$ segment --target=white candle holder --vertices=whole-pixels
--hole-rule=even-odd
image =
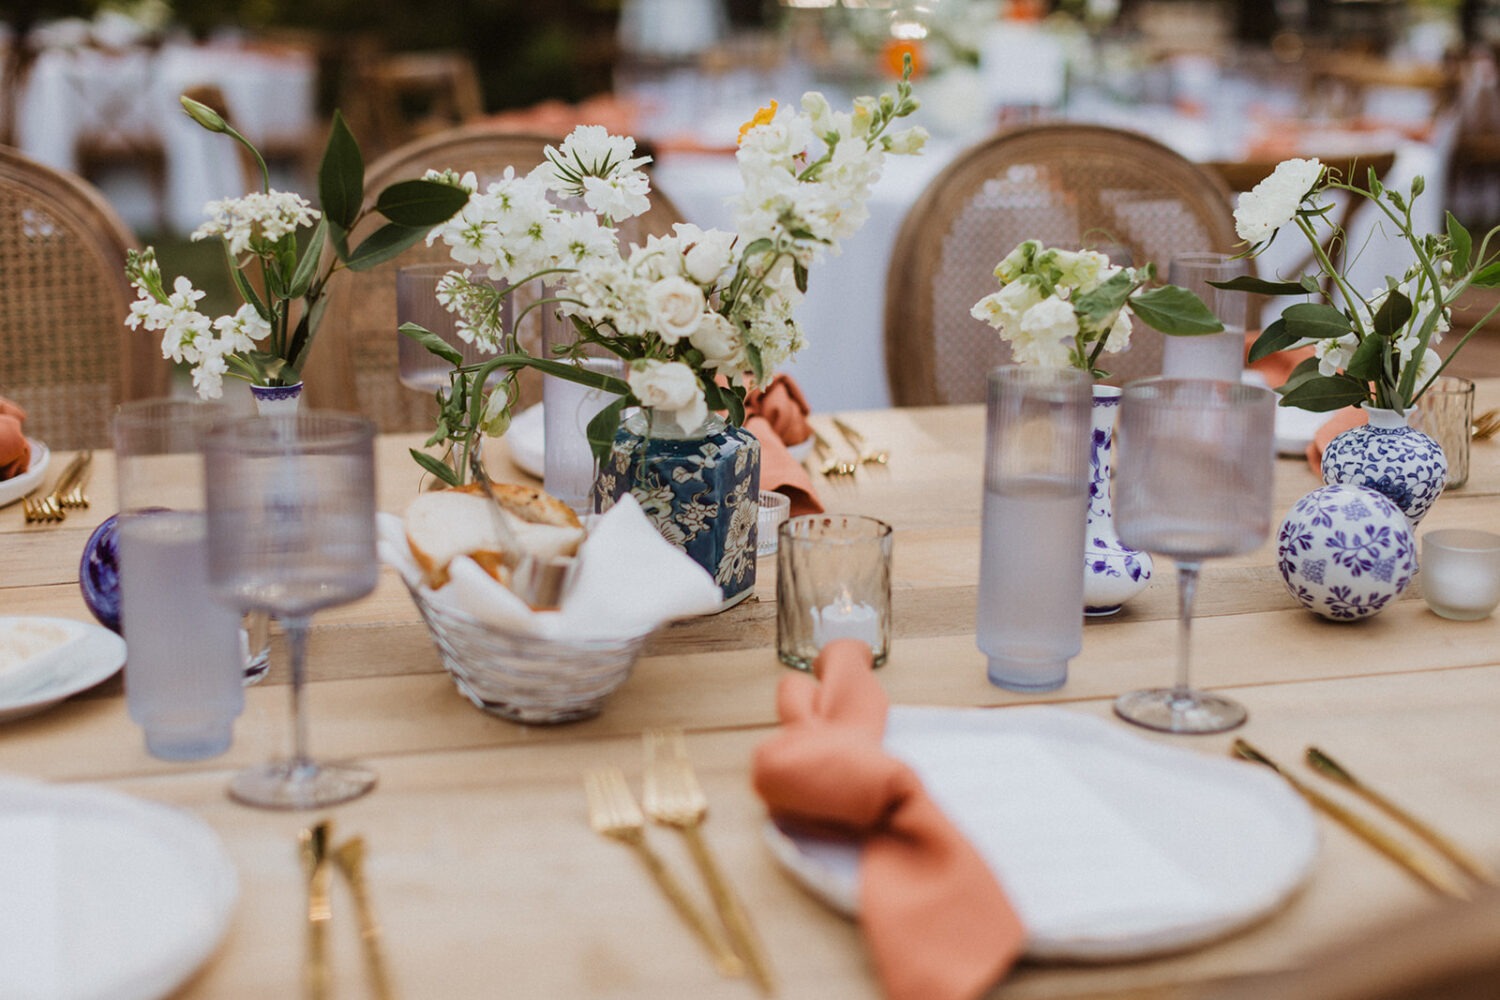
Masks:
[[[1444,529],[1427,532],[1422,539],[1419,580],[1425,600],[1434,612],[1444,618],[1465,621],[1487,618],[1500,603],[1500,535],[1475,529]]]

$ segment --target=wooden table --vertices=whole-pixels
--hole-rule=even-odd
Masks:
[[[599,719],[557,728],[525,728],[479,713],[448,680],[406,591],[388,570],[373,596],[315,619],[308,705],[316,754],[362,758],[380,773],[374,794],[330,811],[339,833],[368,838],[373,899],[383,922],[393,977],[405,998],[752,997],[748,981],[721,981],[628,852],[589,831],[580,779],[585,768],[613,762],[638,782],[643,728],[682,725],[713,806],[708,834],[755,917],[789,997],[870,997],[879,993],[855,927],[811,899],[777,867],[759,839],[765,812],[747,785],[748,755],[774,725],[773,690],[785,671],[774,657],[774,563],[762,560],[756,598],[726,613],[665,628]],[[1276,576],[1270,543],[1253,554],[1208,565],[1198,600],[1195,681],[1231,692],[1251,709],[1244,736],[1287,763],[1314,740],[1482,856],[1500,860],[1500,617],[1454,624],[1430,613],[1415,583],[1395,606],[1363,624],[1330,624],[1296,607]],[[828,509],[873,514],[895,525],[894,651],[879,676],[896,703],[999,706],[1048,702],[1107,719],[1117,692],[1170,681],[1176,591],[1169,565],[1115,618],[1089,622],[1067,686],[1049,695],[1018,696],[990,686],[973,637],[979,552],[981,408],[852,413],[851,421],[893,456],[890,467],[822,487]],[[242,897],[227,939],[183,997],[295,997],[303,945],[296,831],[319,815],[262,812],[230,803],[223,791],[232,771],[280,752],[289,736],[283,666],[278,661],[268,680],[251,690],[229,754],[197,765],[172,765],[147,757],[115,679],[44,714],[0,727],[0,771],[66,782],[92,782],[190,810],[218,830],[242,877]],[[1177,956],[1115,966],[1020,966],[994,995],[1012,998],[1187,996],[1192,987],[1294,966],[1324,945],[1434,903],[1429,892],[1345,831],[1322,820],[1323,852],[1311,881],[1280,914],[1224,941]],[[114,508],[112,462],[103,455],[92,478],[93,507],[54,527],[24,527],[19,504],[0,511],[0,584],[4,613],[87,616],[75,579],[79,553],[89,530]],[[1422,529],[1464,525],[1500,531],[1500,442],[1476,443],[1469,485],[1440,499]],[[382,509],[400,511],[419,483],[408,436],[380,441],[379,486]],[[351,906],[343,895],[332,940],[336,997],[366,996]],[[1277,518],[1318,483],[1304,462],[1283,460],[1277,470]],[[1222,756],[1235,735],[1151,738]],[[1479,406],[1500,405],[1500,379],[1481,384]],[[672,863],[687,864],[676,838],[655,837]],[[499,442],[491,445],[491,469],[512,472]]]

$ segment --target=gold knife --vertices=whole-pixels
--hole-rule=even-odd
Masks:
[[[365,844],[362,837],[354,835],[333,851],[333,859],[351,888],[360,927],[360,935],[372,991],[377,1000],[390,1000],[392,994],[384,961],[380,928],[369,899],[364,873]]]
[[[1354,776],[1343,766],[1316,747],[1310,746],[1306,750],[1307,763],[1325,776],[1346,786],[1405,826],[1449,859],[1457,866],[1478,881],[1491,885],[1499,884],[1494,871],[1436,830]]]
[[[308,1000],[323,1000],[328,995],[330,980],[327,958],[327,928],[332,916],[330,893],[331,872],[328,848],[332,825],[324,820],[311,828],[303,828],[299,833],[300,854],[307,882],[306,916],[307,924],[306,935],[307,949],[304,967],[304,988]]]
[[[1468,894],[1464,888],[1444,871],[1428,863],[1425,859],[1374,826],[1366,820],[1298,780],[1244,740],[1236,738],[1231,751],[1241,758],[1265,765],[1280,775],[1313,806],[1321,810],[1436,890],[1461,899],[1468,899]]]

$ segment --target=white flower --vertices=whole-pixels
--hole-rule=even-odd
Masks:
[[[1025,312],[1011,339],[1012,353],[1018,363],[1054,368],[1070,366],[1079,328],[1078,319],[1070,304],[1056,297],[1048,297]]]
[[[1319,359],[1319,374],[1326,377],[1336,374],[1347,366],[1359,344],[1359,338],[1352,332],[1340,337],[1319,341],[1314,344],[1314,356]]]
[[[734,247],[738,238],[737,234],[716,229],[704,230],[691,224],[679,223],[673,227],[680,246],[684,248],[683,257],[684,270],[689,278],[706,288],[714,286],[721,276],[732,267]]]
[[[1089,291],[1120,269],[1112,266],[1107,255],[1093,250],[1071,251],[1054,249],[1046,252],[1039,263],[1045,260],[1057,273],[1057,281],[1080,291]]]
[[[1281,162],[1270,175],[1255,185],[1252,190],[1241,195],[1234,213],[1237,234],[1248,243],[1257,244],[1271,237],[1279,228],[1292,220],[1305,197],[1309,194],[1322,175],[1323,166],[1319,160],[1294,158]]]
[[[689,338],[692,346],[703,353],[705,366],[714,369],[738,370],[744,366],[743,338],[739,326],[717,312],[707,312]]]
[[[1127,306],[1118,313],[1107,335],[1104,350],[1109,353],[1120,353],[1128,349],[1133,327],[1131,310]]]
[[[1435,351],[1429,348],[1425,351],[1418,368],[1414,384],[1419,389],[1427,385],[1437,374],[1443,363],[1442,357]]]
[[[685,432],[693,431],[707,418],[707,408],[702,387],[692,369],[680,362],[669,362],[647,359],[633,363],[627,379],[632,392],[642,405],[673,421]]]
[[[482,432],[489,437],[499,437],[505,433],[511,423],[510,402],[510,395],[505,383],[500,383],[491,388],[487,397],[480,423]]]
[[[649,189],[649,179],[642,173],[637,172],[607,178],[583,177],[584,199],[589,208],[595,212],[614,220],[631,218],[645,213],[650,208]]]
[[[890,153],[900,155],[911,155],[919,153],[923,150],[929,137],[928,131],[919,126],[892,133],[884,139],[884,148]]]
[[[646,305],[653,328],[665,343],[674,344],[684,337],[690,336],[697,328],[704,314],[705,302],[702,290],[690,281],[679,277],[668,277],[652,284],[646,293]]]
[[[321,215],[303,198],[295,193],[271,191],[264,193],[253,193],[237,199],[226,199],[210,202],[204,208],[209,221],[201,225],[191,236],[194,241],[220,235],[229,245],[230,252],[236,256],[247,251],[269,252],[270,246],[302,226],[312,225]]]

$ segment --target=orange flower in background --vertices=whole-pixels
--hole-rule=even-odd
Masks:
[[[755,127],[771,123],[779,106],[778,102],[773,99],[768,106],[758,109],[751,119],[741,126],[738,135],[738,142],[742,143],[747,133]]]
[[[922,77],[925,70],[922,45],[919,39],[898,39],[892,38],[886,42],[882,53],[884,68],[889,75],[899,78],[903,74],[906,57],[910,57],[912,68],[912,79]]]

